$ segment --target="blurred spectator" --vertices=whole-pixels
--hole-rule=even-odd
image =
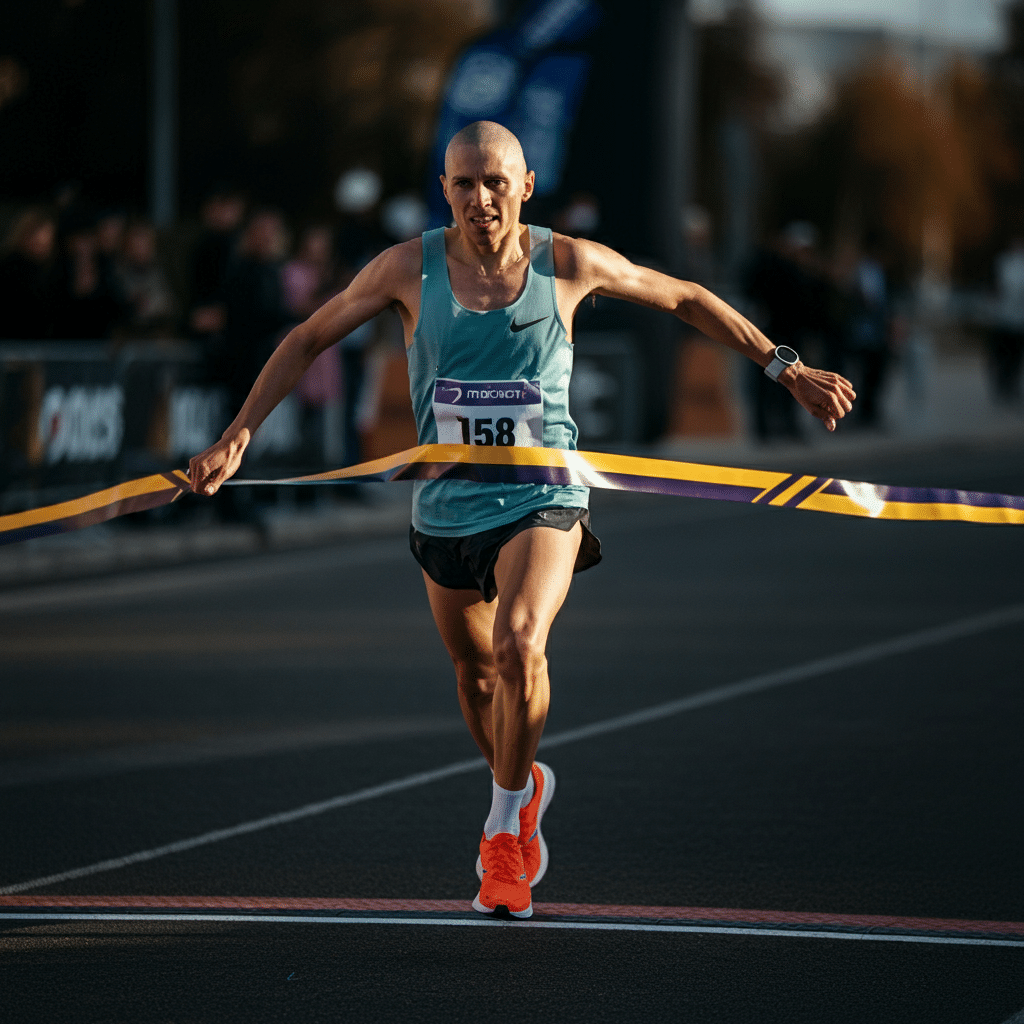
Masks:
[[[287,246],[287,235],[282,215],[274,209],[261,209],[252,215],[242,234],[237,258],[230,263],[224,284],[223,295],[225,318],[223,360],[220,366],[220,379],[229,389],[232,416],[240,408],[260,370],[272,352],[284,328],[294,322],[294,316],[286,306],[282,280],[282,262]]]
[[[597,198],[589,192],[578,192],[571,195],[565,206],[556,212],[552,221],[555,231],[575,237],[594,238],[601,225],[601,212]]]
[[[329,226],[320,224],[308,227],[302,234],[295,256],[283,265],[282,274],[285,303],[296,321],[305,320],[336,292],[337,273],[333,256],[333,235]],[[341,374],[338,347],[333,345],[319,355],[297,384],[296,393],[304,408],[304,433],[315,438],[315,447],[324,461],[335,461],[341,457],[341,429],[340,420]]]
[[[995,394],[998,400],[1009,403],[1019,400],[1021,395],[1020,375],[1024,352],[1024,237],[1016,237],[1009,249],[997,257],[995,267],[998,308],[997,316],[998,326],[990,332],[989,341],[990,364]]]
[[[240,193],[228,188],[221,188],[212,193],[203,204],[200,214],[202,227],[191,256],[190,269],[191,308],[188,327],[190,335],[204,346],[213,376],[223,376],[223,335],[226,319],[224,288],[229,266],[235,254],[246,207],[245,199]]]
[[[419,237],[429,224],[430,215],[427,205],[417,194],[406,193],[391,197],[381,206],[381,222],[389,238],[396,242],[402,242]]]
[[[786,227],[772,246],[758,251],[747,272],[744,283],[746,294],[756,304],[758,325],[775,345],[787,345],[799,351],[809,335],[823,333],[826,322],[826,300],[823,279],[815,267],[816,228],[806,222],[794,222]],[[776,437],[801,438],[796,415],[797,406],[785,389],[764,375],[761,368],[751,362],[750,376],[756,434],[762,442]]]
[[[124,241],[127,222],[126,214],[121,209],[105,209],[98,214],[95,225],[97,259],[102,276],[108,280],[116,276],[116,267],[120,258]]]
[[[243,403],[260,371],[287,327],[295,321],[286,305],[282,279],[282,265],[287,247],[287,234],[282,214],[270,208],[254,211],[239,238],[237,253],[229,261],[221,293],[223,333],[211,367],[214,382],[226,386],[228,393],[228,416],[233,418]],[[259,515],[252,487],[225,488],[217,507],[218,514],[224,521],[258,523]]]
[[[167,335],[173,329],[177,303],[165,271],[158,259],[156,230],[150,222],[139,219],[131,222],[125,230],[121,250],[115,266],[115,275],[128,307],[123,327],[131,337],[140,338]]]
[[[360,417],[363,398],[368,388],[367,355],[371,343],[388,326],[388,317],[395,315],[386,311],[373,320],[362,325],[343,338],[338,345],[342,364],[343,465],[352,465],[361,461],[363,447]],[[338,283],[345,287],[355,274],[390,243],[381,231],[369,212],[357,218],[345,218],[338,236],[339,249],[342,265]],[[339,497],[352,497],[360,493],[353,487],[339,489]]]
[[[844,374],[853,380],[858,398],[855,407],[855,422],[868,427],[877,426],[879,414],[879,401],[890,356],[890,309],[889,290],[883,266],[875,255],[860,255],[845,288],[849,297],[849,310],[845,333]]]
[[[56,340],[103,340],[111,338],[114,326],[122,319],[125,305],[111,270],[100,253],[95,216],[84,207],[72,207],[66,214],[60,225],[63,240],[57,267],[53,335]]]
[[[0,338],[12,340],[36,340],[48,337],[50,332],[53,298],[53,260],[56,237],[56,223],[54,217],[45,209],[35,208],[23,212],[16,220],[7,237],[0,260]]]
[[[329,298],[336,293],[335,283],[337,275],[333,254],[333,235],[330,226],[317,224],[305,229],[300,238],[294,257],[285,263],[282,270],[286,301],[296,320],[305,320]]]
[[[339,346],[342,368],[342,409],[343,465],[354,465],[362,459],[362,441],[359,420],[360,408],[366,383],[367,350],[382,318],[395,315],[385,310],[379,317],[360,326],[342,339]]]

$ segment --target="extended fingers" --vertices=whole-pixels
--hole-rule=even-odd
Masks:
[[[839,393],[845,403],[846,412],[852,408],[852,403],[856,398],[856,394],[851,383],[846,379],[834,373],[835,382],[837,385]]]
[[[815,371],[808,377],[818,393],[811,401],[812,411],[817,416],[821,410],[820,418],[832,417],[839,419],[852,410],[856,394],[850,382],[840,375],[827,371]],[[834,429],[834,425],[829,429]]]
[[[845,378],[833,372],[820,370],[801,364],[794,380],[784,382],[793,395],[806,410],[823,422],[829,431],[835,431],[838,421],[851,411],[856,395],[850,382]]]

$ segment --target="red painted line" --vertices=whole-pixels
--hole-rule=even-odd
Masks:
[[[827,927],[908,932],[936,932],[970,935],[978,934],[1024,936],[1024,922],[989,921],[880,915],[858,915],[815,912],[797,912],[690,907],[672,907],[562,903],[535,903],[535,918],[563,917],[651,922],[801,928]],[[46,908],[51,909],[96,908],[148,910],[155,909],[298,911],[334,911],[390,913],[465,913],[470,905],[468,900],[285,897],[107,896],[10,895],[0,897],[0,909]]]

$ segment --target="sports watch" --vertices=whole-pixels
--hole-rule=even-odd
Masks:
[[[774,381],[778,381],[778,377],[785,369],[798,363],[800,357],[793,348],[783,345],[776,347],[772,361],[765,367],[764,373]]]

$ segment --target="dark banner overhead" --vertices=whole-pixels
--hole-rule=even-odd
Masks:
[[[446,86],[431,162],[427,191],[433,227],[448,223],[451,217],[438,181],[444,167],[444,153],[450,138],[464,126],[479,120],[493,120],[506,126],[521,139],[529,168],[537,173],[536,195],[544,196],[556,191],[561,181],[567,144],[586,83],[590,62],[589,54],[579,47],[601,19],[601,9],[594,0],[533,0],[513,24],[476,42],[461,56]]]

